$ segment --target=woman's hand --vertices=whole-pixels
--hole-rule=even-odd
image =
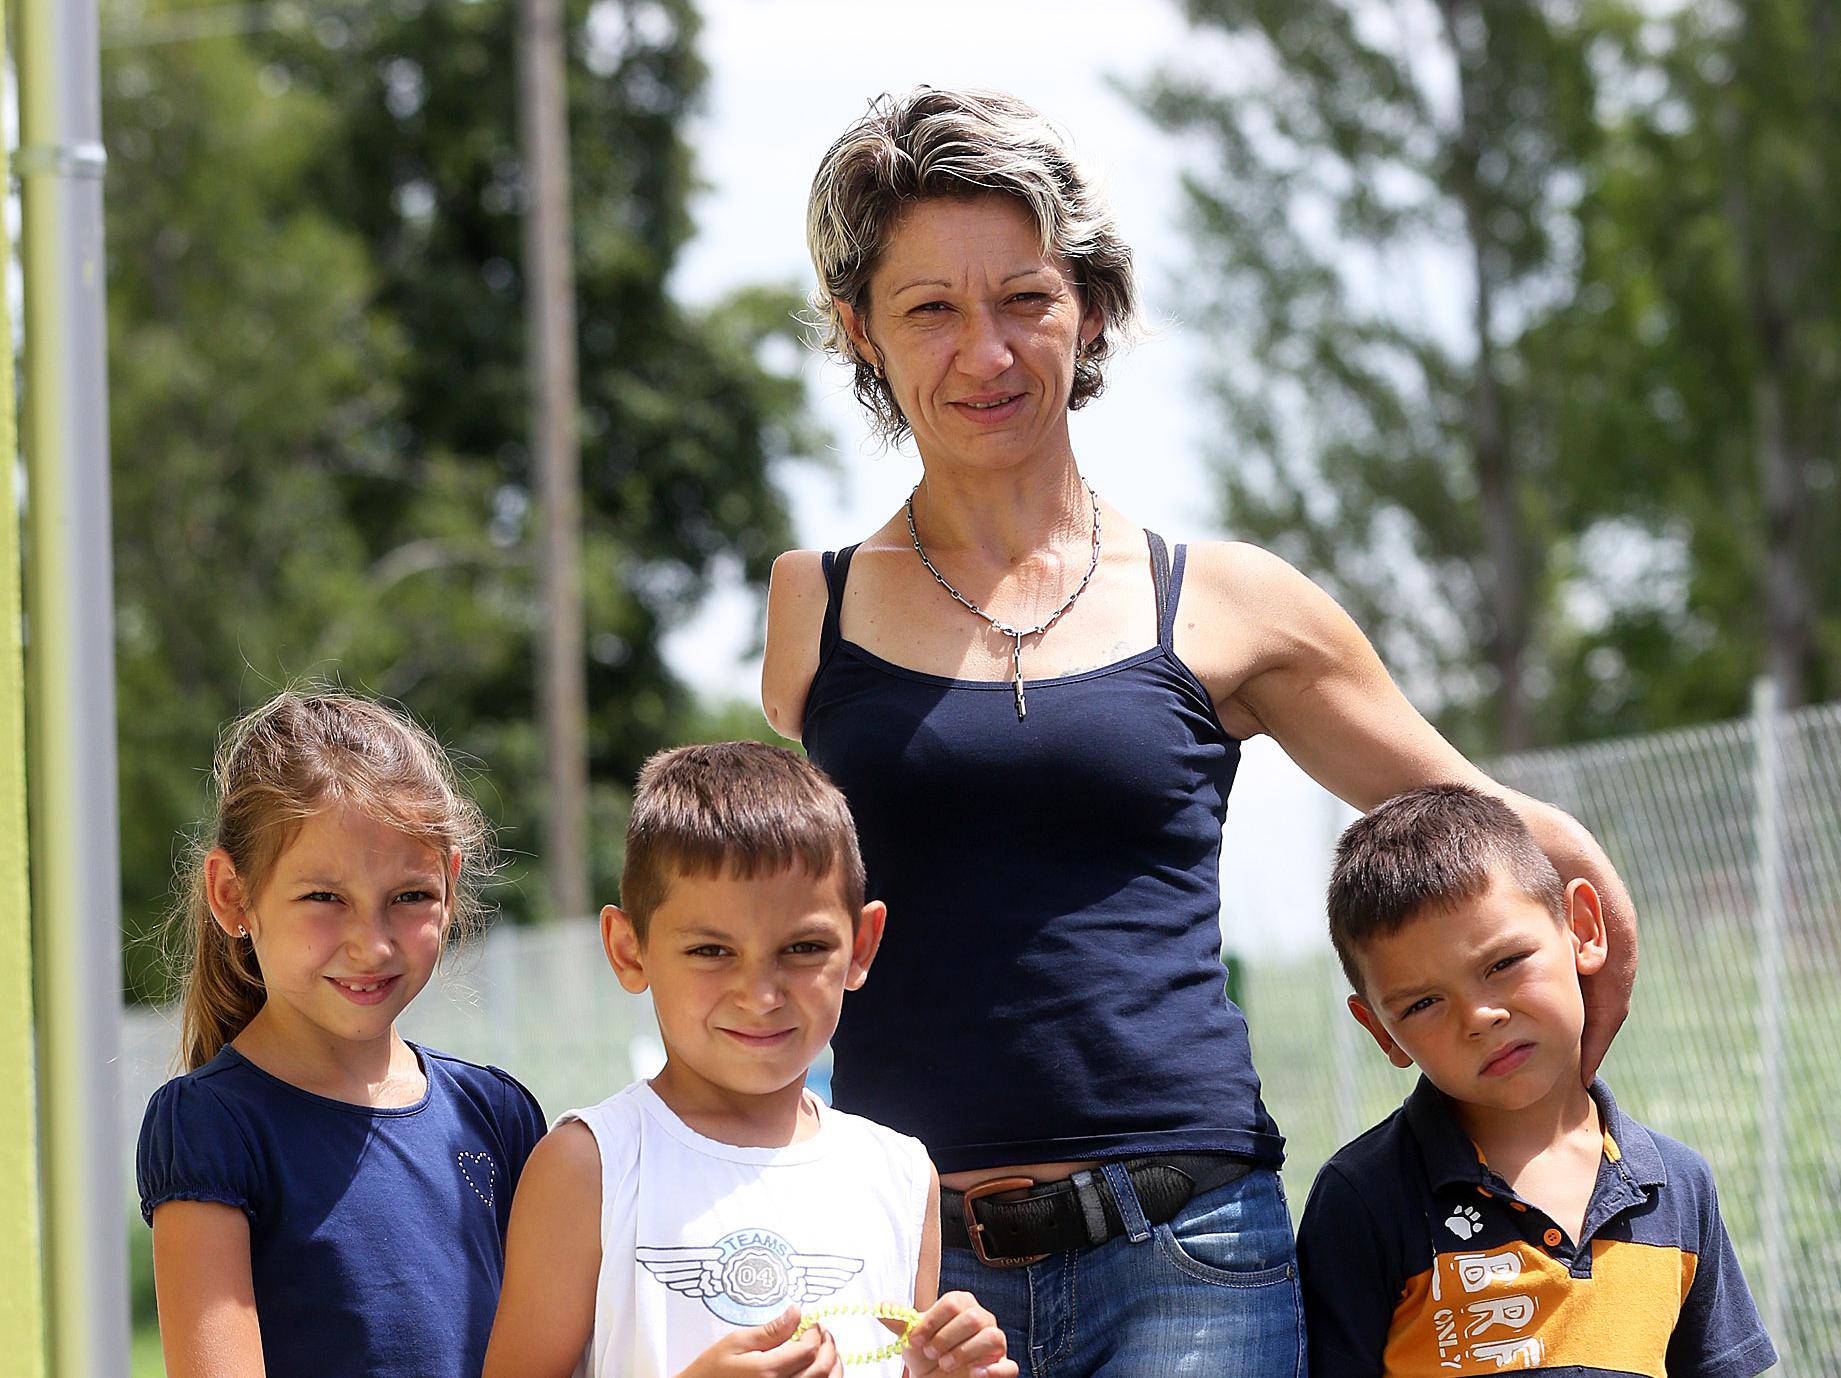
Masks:
[[[955,1291],[942,1296],[926,1311],[913,1330],[904,1359],[909,1373],[917,1378],[944,1373],[968,1375],[972,1378],[1017,1378],[1018,1366],[1007,1357],[1006,1339],[993,1314],[981,1306],[969,1292]]]
[[[676,1378],[842,1378],[843,1367],[833,1340],[823,1327],[815,1325],[796,1340],[791,1339],[801,1319],[798,1307],[790,1307],[773,1321],[727,1334],[704,1351]]]

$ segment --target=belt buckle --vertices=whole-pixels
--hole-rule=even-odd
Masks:
[[[975,1256],[986,1266],[997,1268],[1015,1268],[1029,1265],[1047,1257],[1047,1253],[1012,1257],[991,1255],[986,1251],[983,1236],[986,1227],[977,1219],[974,1204],[978,1199],[1012,1191],[1025,1190],[1037,1185],[1034,1179],[1023,1177],[1005,1177],[979,1183],[962,1192],[962,1206],[969,1244]]]

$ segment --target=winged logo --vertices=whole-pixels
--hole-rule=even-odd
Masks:
[[[671,1291],[702,1301],[711,1312],[733,1324],[758,1324],[777,1316],[790,1301],[809,1306],[836,1292],[864,1269],[863,1259],[837,1254],[800,1252],[772,1231],[748,1229],[730,1232],[712,1246],[636,1247],[635,1256],[648,1273]]]

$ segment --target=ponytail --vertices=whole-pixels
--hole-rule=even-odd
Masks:
[[[250,942],[227,934],[213,916],[205,896],[204,859],[209,849],[195,846],[196,855],[189,864],[190,882],[175,919],[188,962],[181,1003],[180,1063],[187,1073],[211,1061],[252,1019],[266,1000],[265,986]]]

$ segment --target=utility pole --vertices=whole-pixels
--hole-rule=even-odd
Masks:
[[[544,862],[551,913],[566,918],[588,914],[586,689],[581,571],[580,467],[577,416],[577,370],[563,0],[519,0],[520,139],[525,197],[524,270],[532,410],[532,464],[539,515],[539,558],[544,611],[539,680],[539,709],[544,731],[548,781]]]
[[[98,26],[96,0],[20,0],[18,26],[20,145],[13,167],[21,185],[24,298],[23,447],[27,462],[26,595],[26,721],[39,1109],[47,1336],[56,1378],[128,1372],[128,1308],[117,1096],[121,1013],[120,906],[104,288],[103,197]]]

